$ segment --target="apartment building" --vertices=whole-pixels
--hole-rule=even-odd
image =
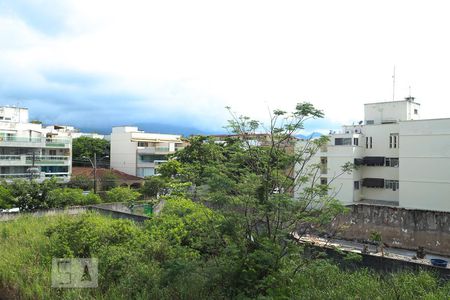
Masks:
[[[10,180],[18,178],[32,178],[41,181],[47,178],[55,177],[62,181],[66,181],[70,180],[72,155],[71,150],[72,144],[70,135],[54,126],[45,127],[41,124],[37,122],[29,122],[29,113],[27,108],[2,106],[0,109],[0,179]]]
[[[112,127],[111,140],[111,147],[110,164],[112,168],[133,176],[143,177],[152,176],[157,174],[158,165],[167,161],[167,155],[171,154],[184,147],[185,143],[181,139],[181,135],[177,135],[153,133],[148,133],[141,131],[136,127],[128,126]]]
[[[397,206],[404,208],[443,211],[450,211],[450,118],[420,120],[420,105],[411,96],[402,101],[371,103],[364,105],[364,120],[357,125],[343,126],[341,132],[331,132],[329,136],[329,144],[316,154],[311,163],[317,163],[320,167],[320,180],[322,184],[328,183],[331,188],[330,192],[345,205],[360,203]],[[348,161],[355,165],[356,169],[349,173],[342,173],[342,167]],[[300,197],[301,190],[296,194]]]

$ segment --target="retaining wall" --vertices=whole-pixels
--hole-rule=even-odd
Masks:
[[[343,227],[337,235],[340,238],[352,240],[369,240],[371,232],[376,231],[381,233],[383,242],[390,246],[400,248],[415,250],[420,246],[424,247],[427,252],[437,254],[448,256],[450,255],[450,213],[444,212],[417,210],[410,210],[401,208],[371,205],[359,204],[350,206],[350,213],[341,217],[335,222],[335,226]]]

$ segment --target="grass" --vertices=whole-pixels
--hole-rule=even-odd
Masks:
[[[81,297],[88,296],[89,291],[81,290],[63,290],[51,288],[51,264],[52,258],[49,254],[50,240],[44,233],[47,228],[57,223],[58,219],[63,218],[79,218],[79,216],[65,216],[40,217],[24,216],[12,221],[0,222],[0,295],[6,299],[43,299],[58,298],[62,299],[67,298],[74,299]]]

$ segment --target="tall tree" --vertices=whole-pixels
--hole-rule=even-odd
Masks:
[[[228,125],[231,135],[224,140],[219,141],[210,137],[194,137],[190,139],[190,145],[177,153],[174,158],[180,162],[178,175],[171,174],[171,178],[180,181],[189,181],[193,183],[193,199],[203,201],[221,211],[224,216],[228,234],[234,236],[241,246],[239,257],[243,257],[236,276],[245,281],[256,283],[276,271],[293,255],[299,255],[296,239],[304,230],[324,228],[346,209],[329,193],[329,186],[320,183],[320,165],[313,163],[313,157],[328,140],[325,136],[314,140],[300,141],[295,137],[309,119],[323,118],[323,112],[317,109],[311,103],[299,103],[291,113],[279,110],[272,111],[268,124],[229,112],[232,118]],[[343,167],[342,172],[349,172],[352,166],[348,164]]]
[[[110,155],[110,142],[106,140],[102,139],[87,137],[81,137],[73,140],[72,150],[73,152],[73,165],[78,166],[90,166],[90,162],[86,158],[93,159],[95,152],[98,159],[98,167],[109,167],[109,158],[105,158],[100,160],[100,158]]]

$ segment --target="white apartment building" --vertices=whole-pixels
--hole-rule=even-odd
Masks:
[[[55,177],[63,181],[70,180],[72,156],[71,151],[72,144],[71,137],[66,133],[53,126],[49,127],[43,127],[42,124],[34,123],[30,123],[28,109],[24,108],[3,106],[0,109],[0,179],[11,180],[17,178],[28,178],[32,177],[37,180],[41,181],[47,178]]]
[[[110,164],[111,168],[121,171],[128,174],[140,177],[152,176],[156,174],[158,165],[167,161],[167,155],[175,152],[184,147],[184,143],[181,139],[181,135],[177,135],[153,133],[148,133],[141,131],[136,127],[128,126],[121,126],[119,127],[113,127],[112,132],[110,136],[111,140],[111,147]]]
[[[318,152],[311,163],[320,163],[320,182],[329,184],[331,188],[330,194],[335,194],[337,199],[346,205],[361,203],[398,206],[403,208],[442,211],[450,211],[450,118],[420,120],[420,105],[411,96],[405,100],[364,104],[365,112],[364,122],[357,125],[343,126],[342,132],[331,132],[329,144]],[[358,167],[350,173],[342,173],[342,166],[347,162],[354,163]]]

